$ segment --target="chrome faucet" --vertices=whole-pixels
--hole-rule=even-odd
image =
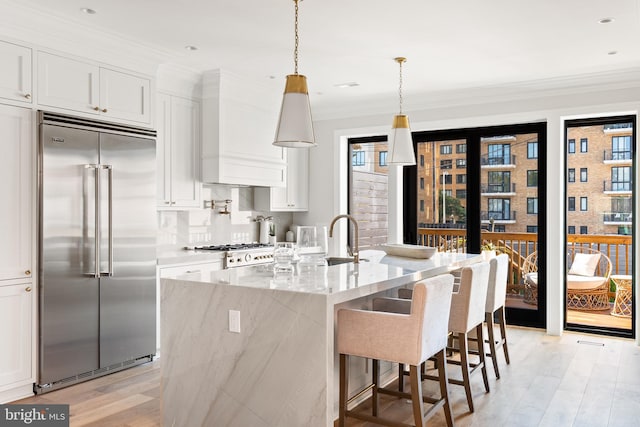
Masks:
[[[354,231],[354,249],[353,251],[354,263],[359,263],[359,259],[358,238],[359,240],[358,224],[356,220],[350,215],[346,214],[342,214],[335,217],[331,222],[329,229],[329,237],[332,237],[334,225],[340,218],[346,218],[353,223]]]

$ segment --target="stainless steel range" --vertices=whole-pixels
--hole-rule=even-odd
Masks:
[[[198,246],[193,249],[197,250],[220,251],[225,251],[224,264],[225,269],[264,264],[273,262],[273,245],[257,243],[244,243],[242,244],[219,245],[213,246]]]

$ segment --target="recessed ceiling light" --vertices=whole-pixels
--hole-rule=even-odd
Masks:
[[[345,82],[347,83],[343,83],[334,85],[335,87],[342,88],[346,88],[359,86],[359,83],[355,82]]]
[[[618,52],[614,50],[615,51],[610,51],[609,50],[608,55],[616,55]]]
[[[194,51],[198,49],[196,46],[190,45],[188,45],[184,47],[186,50],[190,51]]]
[[[601,24],[606,24],[611,23],[615,21],[615,19],[611,17],[608,17],[597,20],[599,21],[597,22]]]
[[[96,11],[90,8],[82,8],[80,9],[83,13],[88,14],[96,14]]]

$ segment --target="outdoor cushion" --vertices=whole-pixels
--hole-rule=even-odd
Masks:
[[[573,262],[569,271],[569,275],[589,276],[593,276],[598,265],[600,258],[600,254],[594,254],[576,253],[574,256]]]
[[[567,277],[567,285],[568,289],[573,290],[585,290],[597,288],[603,285],[605,278],[597,276],[588,276],[569,274]]]

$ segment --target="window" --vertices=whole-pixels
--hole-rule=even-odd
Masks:
[[[580,182],[586,182],[588,181],[587,174],[587,168],[580,168]]]
[[[537,140],[532,142],[528,142],[527,147],[527,158],[530,159],[537,159],[538,157],[538,144]]]
[[[424,177],[420,177],[420,189],[423,190],[424,190]]]
[[[631,136],[613,136],[612,139],[612,155],[611,160],[632,160],[631,151]]]
[[[495,232],[502,233],[506,232],[506,230],[505,225],[501,224],[494,224],[493,227],[493,231]]]
[[[624,167],[613,167],[611,170],[611,191],[631,191],[632,187],[631,176],[631,167],[626,166]]]
[[[575,153],[575,139],[569,139],[568,142],[568,153]]]
[[[511,164],[511,157],[510,144],[488,144],[488,154],[486,160],[483,164],[494,165],[502,165]]]
[[[569,197],[568,200],[568,211],[575,211],[576,207],[575,201],[575,197]]]
[[[502,193],[511,192],[511,185],[510,180],[511,176],[511,172],[505,171],[492,171],[488,173],[488,178],[487,191],[485,192],[492,193]]]
[[[586,138],[581,138],[580,141],[580,151],[581,153],[585,153],[588,152],[588,139]]]
[[[379,154],[379,166],[387,166],[387,151],[380,151]]]
[[[456,191],[456,198],[459,199],[466,199],[467,191],[466,189],[459,189],[457,190]]]
[[[365,164],[365,153],[362,149],[357,151],[353,151],[352,158],[352,166],[364,166]]]
[[[626,225],[624,226],[618,226],[618,230],[617,234],[622,235],[631,235],[632,233],[631,227]]]
[[[456,144],[456,153],[460,154],[461,153],[466,153],[466,144]]]
[[[488,219],[501,220],[507,220],[511,219],[510,204],[510,199],[506,199],[490,198],[488,201]]]
[[[527,214],[538,214],[538,199],[539,198],[536,197],[532,198],[527,198]]]
[[[632,197],[616,197],[611,199],[611,212],[615,214],[625,214],[630,216],[632,212]]]
[[[580,226],[580,234],[588,234],[588,227],[586,226]]]
[[[448,197],[452,197],[452,190],[448,189],[444,191],[445,196]]]
[[[440,154],[444,155],[448,154],[452,154],[452,145],[448,144],[444,145],[440,145]]]
[[[532,225],[527,225],[527,229],[526,227],[527,233],[538,233],[538,226]]]
[[[420,155],[420,166],[423,167],[424,167],[424,155]]]
[[[583,211],[587,211],[588,209],[588,198],[586,197],[580,197],[580,210]]]
[[[452,160],[441,160],[440,163],[440,168],[441,170],[452,169]]]
[[[467,182],[466,177],[467,177],[466,174],[457,174],[456,177],[456,183],[459,184],[464,184]]]
[[[440,179],[439,180],[441,185],[443,182],[443,176],[444,178],[444,183],[447,184],[452,184],[452,175],[447,173],[448,174],[444,174],[440,175]]]
[[[568,182],[575,182],[575,168],[569,168],[568,171]]]
[[[527,173],[527,186],[530,187],[537,187],[538,185],[538,171],[536,170],[528,170]]]
[[[466,168],[466,159],[456,159],[456,168]]]
[[[424,209],[424,200],[420,200],[420,211],[422,211],[423,213]]]
[[[575,231],[575,226],[568,226],[568,234],[576,234]]]

